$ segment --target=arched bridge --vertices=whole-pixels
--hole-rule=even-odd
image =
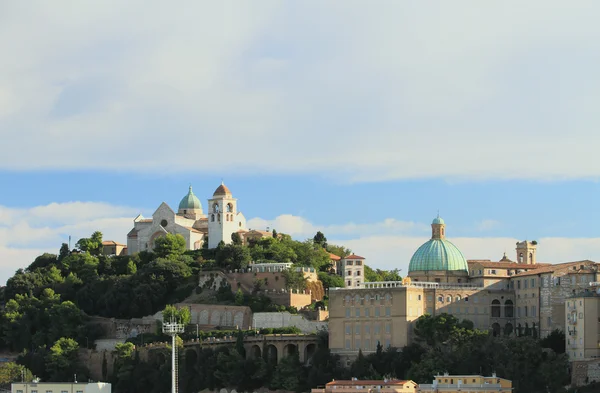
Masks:
[[[316,350],[318,339],[317,335],[275,334],[268,335],[246,336],[244,339],[244,347],[246,351],[246,357],[249,359],[261,357],[270,362],[277,364],[279,360],[294,353],[298,353],[300,362],[309,364]],[[192,340],[184,342],[184,348],[182,352],[188,357],[194,351],[197,356],[201,348],[224,346],[225,345],[235,345],[237,340],[236,335],[222,338],[210,338],[202,340]],[[152,344],[146,347],[150,350],[155,349],[164,348],[166,344]]]

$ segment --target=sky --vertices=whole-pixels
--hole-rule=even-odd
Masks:
[[[600,80],[597,76],[600,60],[600,2],[582,0],[567,7],[559,1],[447,2],[348,1],[183,1],[176,3],[131,0],[92,2],[1,2],[0,11],[0,285],[42,252],[57,252],[61,244],[101,230],[106,238],[124,243],[137,213],[150,216],[163,200],[175,208],[191,183],[204,205],[222,179],[231,190],[252,229],[274,228],[301,241],[323,230],[330,243],[343,244],[365,258],[371,267],[406,271],[411,255],[430,235],[429,223],[439,213],[447,223],[447,235],[469,259],[500,259],[505,251],[513,259],[517,240],[538,240],[538,261],[557,263],[585,259],[600,261],[600,238],[597,231],[600,163],[596,147],[600,146]]]

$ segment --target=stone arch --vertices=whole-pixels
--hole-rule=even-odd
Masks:
[[[243,312],[240,311],[236,313],[235,314],[233,321],[233,325],[238,327],[241,328],[242,326],[244,321],[244,317]]]
[[[307,345],[306,346],[304,350],[304,360],[307,365],[310,365],[311,363],[312,358],[316,351],[316,344],[312,343],[311,343]]]
[[[157,231],[151,236],[150,241],[150,248],[153,249],[155,248],[155,243],[156,239],[162,236],[164,236],[164,232],[160,231]]]
[[[513,300],[508,299],[510,300],[506,300],[504,304],[504,313],[506,318],[513,318],[514,316],[514,305],[512,301]]]
[[[262,355],[262,351],[260,346],[255,344],[255,345],[252,346],[249,352],[250,354],[250,358],[253,359],[257,359],[261,357]]]
[[[210,324],[213,325],[217,326],[220,325],[221,321],[221,312],[217,310],[215,310],[211,312]]]
[[[507,322],[504,328],[504,334],[505,336],[509,336],[513,333],[514,329],[512,324]]]
[[[289,343],[290,344],[286,344],[283,349],[283,356],[286,357],[294,354],[298,352],[298,348],[295,344]]]
[[[200,325],[208,325],[209,323],[209,314],[208,310],[204,309],[199,313],[199,317],[198,322]]]
[[[228,326],[232,326],[233,319],[232,314],[232,313],[228,311],[224,313],[224,323],[221,325]]]
[[[499,324],[498,323],[494,323],[493,325],[492,323],[492,330],[493,336],[499,336],[501,332],[501,328]]]
[[[267,363],[272,364],[277,364],[278,360],[278,351],[276,346],[271,344],[268,344],[266,348],[265,353],[265,357],[267,361]]]
[[[501,316],[501,304],[499,300],[495,299],[494,299],[491,304],[491,317],[494,318],[500,318]]]

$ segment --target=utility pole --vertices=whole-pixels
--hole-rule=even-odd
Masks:
[[[168,323],[163,323],[163,327],[162,330],[164,334],[170,335],[172,338],[172,386],[171,393],[178,393],[178,381],[177,348],[177,335],[184,332],[184,325],[178,323],[173,319]]]

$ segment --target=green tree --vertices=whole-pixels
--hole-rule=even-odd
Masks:
[[[244,304],[244,295],[240,288],[238,289],[235,296],[235,304],[239,306],[245,305]]]
[[[273,390],[283,390],[295,392],[300,391],[301,383],[301,376],[298,372],[302,367],[299,360],[299,356],[297,352],[294,353],[282,358],[277,365],[273,374],[270,384],[270,388]]]
[[[237,232],[233,232],[231,236],[231,239],[234,245],[242,245],[242,240],[241,235]]]
[[[172,258],[181,255],[185,252],[186,245],[186,241],[184,237],[179,234],[175,234],[167,233],[166,235],[158,237],[155,241],[154,253],[158,256],[162,258]]]
[[[559,329],[555,329],[547,336],[540,341],[540,345],[544,348],[548,348],[552,349],[555,353],[560,354],[565,353],[566,342],[566,338],[564,332]]]
[[[327,239],[324,234],[320,231],[319,230],[313,238],[313,240],[314,244],[319,246],[325,249],[327,246]]]
[[[88,374],[87,370],[82,365],[78,358],[79,345],[74,339],[63,337],[56,341],[54,345],[50,349],[46,359],[46,364],[49,374],[49,378],[51,382],[68,381],[72,379],[74,374],[78,374],[81,380],[85,380],[87,374]]]
[[[189,308],[185,307],[178,308],[172,305],[167,305],[162,313],[163,319],[165,323],[172,321],[185,325],[189,324],[191,320],[191,316]]]
[[[31,371],[24,366],[14,362],[5,362],[0,364],[0,388],[9,391],[11,388],[11,383],[24,381],[29,382],[33,380],[33,375]]]
[[[307,281],[302,271],[296,271],[293,265],[291,268],[282,272],[282,276],[284,277],[286,283],[285,285],[287,289],[292,289],[305,290],[307,283]]]
[[[81,251],[90,253],[92,255],[100,255],[102,251],[102,233],[98,231],[95,231],[90,238],[82,238],[77,241],[76,246]]]
[[[322,282],[323,286],[325,289],[332,288],[343,288],[344,286],[344,282],[342,277],[337,275],[331,274],[324,272],[318,272],[318,277],[321,282]]]

